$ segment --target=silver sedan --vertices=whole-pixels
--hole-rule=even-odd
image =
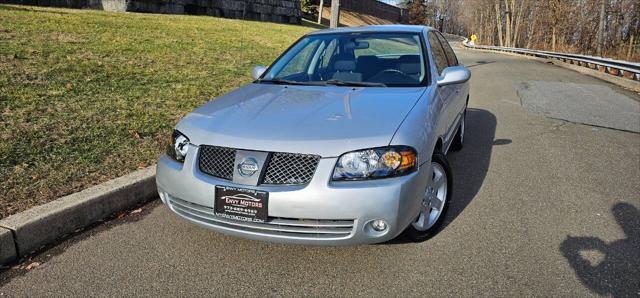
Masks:
[[[291,243],[336,245],[384,242],[399,236],[415,241],[428,239],[437,233],[442,224],[452,197],[452,174],[445,155],[450,150],[461,150],[464,139],[466,106],[469,98],[469,70],[459,65],[453,50],[440,33],[428,27],[392,25],[323,30],[304,35],[268,67],[258,66],[253,71],[255,81],[207,103],[186,116],[176,126],[166,151],[157,164],[157,186],[162,201],[176,214],[196,224],[227,234],[253,239]]]

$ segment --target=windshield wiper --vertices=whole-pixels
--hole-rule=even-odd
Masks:
[[[267,83],[278,84],[299,85],[312,85],[319,86],[324,85],[323,83],[313,82],[305,82],[289,80],[277,78],[273,78],[275,79],[261,79],[257,81],[260,83]]]
[[[351,86],[372,87],[386,87],[386,84],[381,83],[369,82],[357,82],[353,81],[333,80],[333,79],[325,82],[326,84],[340,86]]]
[[[386,87],[386,85],[382,83],[366,82],[345,81],[341,80],[316,81],[306,81],[308,82],[290,80],[277,78],[271,79],[261,79],[256,81],[259,83],[266,83],[286,85],[299,85],[322,86],[330,85],[341,86],[348,86],[371,87]]]

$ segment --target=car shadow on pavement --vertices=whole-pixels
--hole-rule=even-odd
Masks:
[[[466,128],[464,146],[462,150],[458,152],[449,152],[448,157],[452,169],[454,181],[453,196],[450,203],[446,221],[443,226],[444,228],[457,218],[469,204],[479,191],[482,186],[490,164],[492,149],[495,144],[494,140],[497,121],[495,116],[488,110],[468,108],[466,118]]]
[[[559,249],[567,260],[581,282],[592,291],[600,295],[619,297],[632,297],[640,294],[640,211],[630,203],[617,203],[612,208],[613,215],[626,236],[625,238],[608,243],[598,237],[573,237],[569,235],[562,243]],[[590,252],[595,252],[602,255],[601,260],[595,260],[584,255]]]
[[[454,182],[453,195],[447,212],[445,221],[440,229],[444,229],[459,216],[474,198],[483,184],[490,163],[492,148],[495,145],[509,145],[511,141],[496,144],[494,140],[497,121],[495,116],[491,112],[482,109],[468,108],[466,118],[466,128],[464,146],[461,151],[457,152],[450,151],[447,156],[452,169]],[[399,244],[406,243],[406,239],[399,237],[382,244]]]

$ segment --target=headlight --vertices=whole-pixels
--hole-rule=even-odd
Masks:
[[[368,149],[350,152],[343,154],[338,160],[333,171],[332,180],[336,181],[345,180],[359,180],[383,178],[399,176],[413,172],[417,166],[417,157],[416,152],[413,148],[406,146],[390,146],[384,147]]]
[[[175,129],[172,134],[169,145],[167,147],[166,153],[175,160],[180,162],[184,162],[189,148],[189,139],[184,135]]]

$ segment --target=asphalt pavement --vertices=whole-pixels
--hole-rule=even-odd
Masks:
[[[17,296],[259,296],[483,296],[640,296],[640,134],[634,133],[640,119],[640,95],[588,76],[536,60],[457,48],[461,61],[472,69],[472,87],[465,149],[449,156],[454,172],[454,196],[446,227],[433,239],[420,243],[395,242],[377,245],[346,247],[321,247],[274,244],[234,238],[200,228],[176,217],[157,201],[142,207],[144,211],[113,220],[76,235],[37,255],[21,266],[0,273],[0,295]],[[41,264],[26,271],[23,266],[34,262]]]

